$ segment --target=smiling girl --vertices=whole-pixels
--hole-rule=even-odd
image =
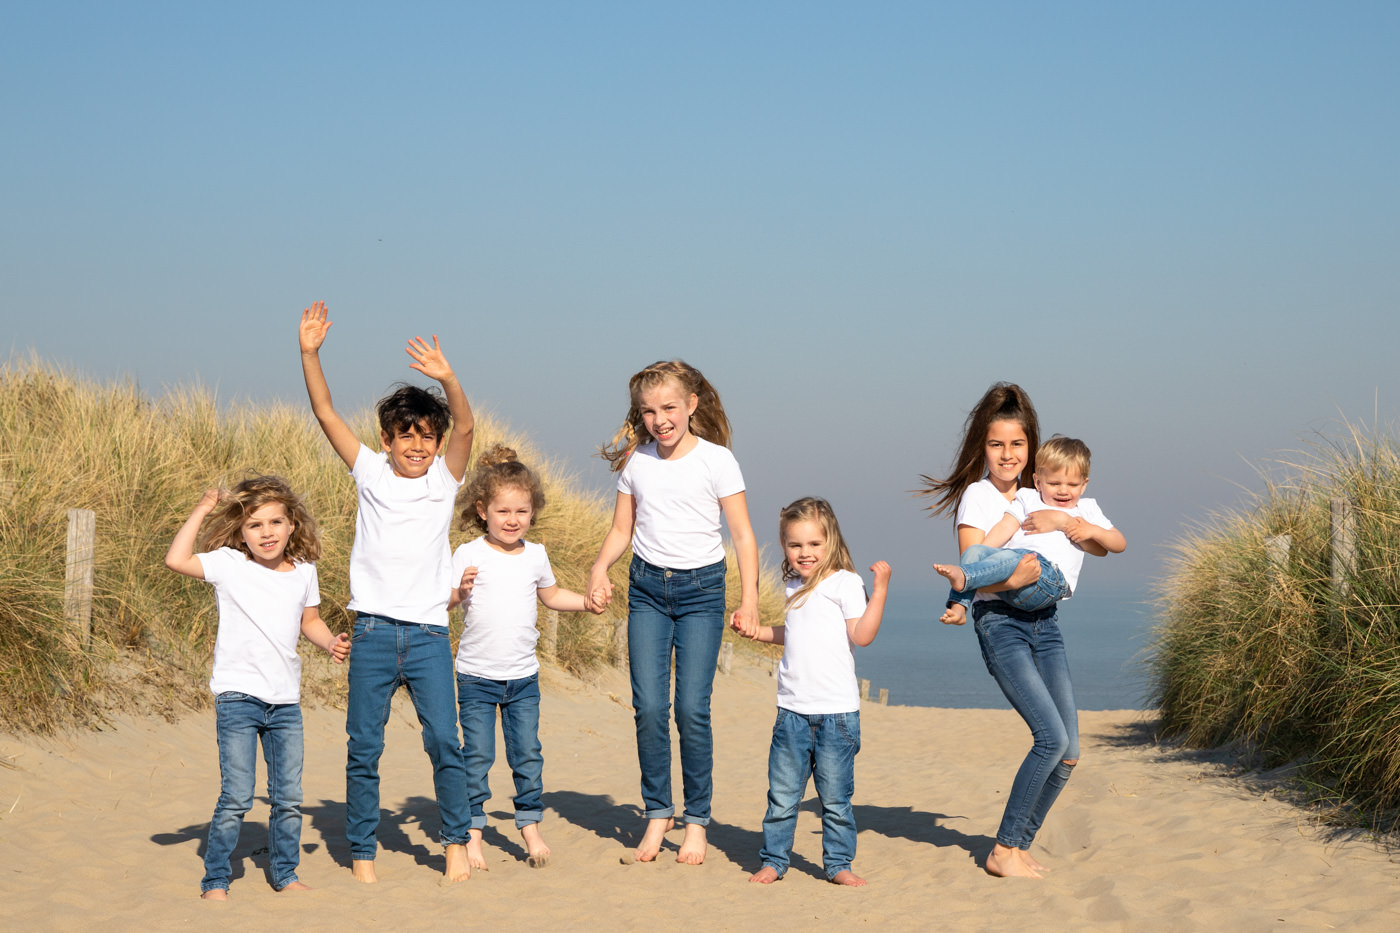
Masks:
[[[614,519],[590,574],[589,599],[600,612],[613,595],[607,571],[632,544],[633,556],[629,570],[627,641],[646,828],[634,856],[640,862],[657,858],[666,832],[675,824],[671,784],[670,710],[673,651],[675,660],[675,701],[683,780],[685,834],[676,860],[685,864],[702,864],[706,853],[706,828],[711,818],[713,751],[710,717],[711,692],[725,620],[725,554],[719,525],[723,514],[738,558],[742,594],[731,620],[735,628],[750,638],[758,626],[758,549],[749,518],[742,474],[729,448],[730,424],[717,393],[698,370],[679,360],[654,363],[629,380],[630,405],[624,424],[601,454],[619,474]]]

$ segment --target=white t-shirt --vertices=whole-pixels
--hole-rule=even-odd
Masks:
[[[693,569],[711,565],[725,559],[720,527],[722,509],[718,500],[745,491],[742,473],[729,449],[697,437],[697,446],[680,459],[664,460],[658,457],[656,442],[640,445],[629,457],[618,479],[617,490],[635,497],[635,521],[632,545],[634,555],[653,565],[673,569]]]
[[[1032,550],[1054,563],[1064,576],[1068,589],[1067,599],[1074,594],[1084,557],[1084,551],[1070,540],[1062,531],[1028,534],[1018,529],[1004,547]],[[1067,509],[1045,503],[1036,489],[1020,489],[1005,511],[1015,516],[1018,522],[1023,522],[1031,512],[1046,510],[1062,511],[1104,528],[1113,528],[1112,524],[1098,507],[1094,499],[1081,497],[1075,507]]]
[[[968,487],[964,492],[957,509],[955,521],[955,526],[967,525],[981,530],[984,534],[999,522],[1008,509],[1009,502],[988,479],[984,478]],[[980,593],[974,596],[974,601],[984,600]]]
[[[435,457],[425,477],[407,478],[394,475],[386,452],[376,452],[362,444],[351,472],[357,485],[358,511],[349,568],[350,600],[346,608],[365,614],[380,615],[404,622],[447,627],[447,603],[451,587],[458,581],[451,579],[449,531],[453,517],[456,492],[462,481],[454,478],[441,457]]]
[[[512,680],[528,677],[540,670],[535,648],[538,639],[537,618],[538,590],[556,585],[544,546],[525,541],[523,551],[509,554],[492,549],[483,536],[459,546],[452,557],[453,584],[459,583],[463,572],[470,565],[479,569],[466,609],[464,626],[454,667],[460,673],[495,680]]]
[[[860,701],[854,661],[854,647],[849,638],[846,620],[862,616],[867,602],[862,579],[855,572],[839,570],[820,581],[800,606],[788,609],[785,616],[784,652],[778,670],[777,706],[801,714],[828,714],[859,711]],[[787,583],[785,596],[789,596],[803,585],[798,578]]]
[[[317,570],[314,563],[296,563],[291,571],[282,572],[263,567],[238,549],[229,547],[197,554],[205,580],[214,586],[219,617],[210,689],[215,694],[231,691],[244,693],[270,704],[294,704],[299,702],[301,663],[297,650],[304,608],[320,605]]]

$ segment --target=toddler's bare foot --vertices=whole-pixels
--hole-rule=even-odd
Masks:
[[[357,859],[352,861],[352,875],[354,879],[362,883],[375,883],[378,881],[373,860],[363,859]]]
[[[299,881],[294,881],[282,887],[278,892],[297,891],[305,891],[312,890],[309,886],[303,883]]]
[[[469,829],[469,840],[466,846],[467,857],[469,868],[473,870],[486,870],[486,865],[484,857],[483,836],[483,831],[479,829]]]
[[[634,852],[635,861],[647,862],[655,860],[659,854],[665,833],[674,828],[674,818],[669,817],[649,819],[643,838]]]
[[[934,564],[933,569],[940,575],[946,578],[954,589],[960,591],[964,589],[966,581],[966,575],[959,565]]]
[[[850,870],[846,869],[839,872],[830,879],[831,883],[839,885],[858,887],[868,885],[867,881]]]
[[[542,868],[548,866],[552,852],[543,839],[537,822],[521,827],[521,834],[527,850],[527,864],[532,868]]]
[[[227,889],[217,888],[202,892],[201,899],[216,901],[228,901],[228,893]]]
[[[997,843],[988,856],[985,865],[985,869],[988,873],[998,877],[1022,877],[1038,878],[1042,876],[1022,859],[1020,850],[1002,845]]]
[[[471,874],[466,845],[458,843],[446,845],[446,864],[444,876],[447,881],[453,883],[469,880]]]
[[[1019,850],[1023,861],[1034,871],[1039,872],[1048,872],[1052,870],[1037,861],[1027,850]]]
[[[698,865],[703,863],[707,850],[706,830],[704,826],[687,822],[685,826],[683,840],[676,860],[683,864]]]
[[[749,878],[750,883],[771,884],[781,879],[776,870],[770,866],[765,866]]]

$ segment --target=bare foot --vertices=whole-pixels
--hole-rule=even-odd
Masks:
[[[954,589],[960,591],[964,589],[966,581],[966,575],[959,565],[938,564],[934,564],[933,569],[940,575],[946,578],[950,583]]]
[[[750,883],[771,884],[782,879],[772,866],[765,866],[749,878]]]
[[[290,883],[282,887],[278,892],[297,891],[305,891],[312,890],[309,886],[297,880]]]
[[[684,836],[677,858],[678,863],[693,865],[698,865],[703,863],[707,850],[706,830],[704,826],[693,823],[685,823]]]
[[[527,864],[532,868],[542,868],[548,866],[552,852],[543,839],[539,829],[538,823],[532,823],[521,827],[521,834],[527,850]]]
[[[1023,877],[1038,878],[1043,877],[1022,859],[1020,850],[1002,845],[997,843],[986,859],[985,869],[988,873],[998,877]]]
[[[363,859],[352,860],[352,875],[356,881],[363,883],[375,883],[378,881],[373,860]]]
[[[447,881],[454,883],[468,880],[471,874],[466,845],[458,843],[446,845],[446,864],[444,876]]]
[[[202,892],[201,899],[215,901],[228,901],[228,890],[221,887]]]
[[[1027,850],[1020,850],[1022,860],[1034,871],[1039,872],[1048,872],[1052,870],[1037,861]]]
[[[650,819],[641,841],[634,852],[635,861],[647,862],[655,860],[659,854],[665,833],[671,830],[674,826],[674,818],[669,817]]]
[[[466,846],[468,865],[471,870],[486,870],[486,865],[484,857],[483,838],[483,831],[479,829],[469,829],[469,840]]]
[[[847,869],[839,872],[830,879],[831,883],[839,885],[858,887],[867,885],[868,883],[865,879],[855,874],[851,870]]]

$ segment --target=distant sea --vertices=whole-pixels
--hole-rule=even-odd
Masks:
[[[943,625],[937,621],[947,592],[902,592],[893,588],[876,642],[855,652],[858,677],[870,679],[873,698],[881,687],[890,689],[890,704],[961,708],[1011,708],[984,666],[971,620],[962,627]],[[1079,709],[1145,709],[1147,702],[1148,677],[1142,660],[1151,638],[1152,617],[1145,590],[1087,588],[1085,593],[1060,604],[1059,622],[1066,644]]]

